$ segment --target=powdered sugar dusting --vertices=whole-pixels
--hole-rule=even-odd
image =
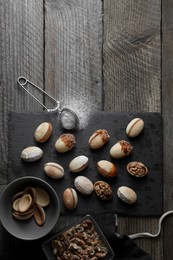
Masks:
[[[82,129],[86,127],[89,121],[89,120],[92,116],[98,109],[99,106],[100,108],[100,104],[98,101],[91,97],[88,99],[81,96],[79,99],[79,96],[77,100],[73,98],[72,100],[71,98],[69,102],[64,102],[62,108],[66,107],[74,111],[77,115],[79,119],[79,129]]]

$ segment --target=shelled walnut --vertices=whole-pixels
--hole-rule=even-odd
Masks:
[[[102,200],[107,200],[111,199],[112,195],[112,190],[111,186],[107,183],[103,181],[98,181],[94,183],[94,190],[97,196]]]

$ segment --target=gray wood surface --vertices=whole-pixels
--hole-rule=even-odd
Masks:
[[[173,180],[172,173],[172,153],[173,149],[172,138],[172,125],[173,119],[172,102],[173,98],[172,89],[172,29],[172,22],[173,12],[171,0],[132,1],[118,0],[94,0],[12,0],[0,0],[0,128],[0,191],[8,184],[8,112],[12,110],[41,110],[42,108],[23,91],[17,84],[17,79],[21,74],[34,82],[58,99],[62,101],[62,105],[74,109],[79,115],[83,127],[89,116],[96,110],[115,111],[141,111],[161,112],[163,116],[164,128],[164,211],[172,209],[173,190],[170,184]],[[173,224],[171,216],[164,222],[164,230],[157,239],[136,239],[137,244],[152,256],[156,260],[169,260],[173,257],[172,236]],[[119,222],[118,232],[125,234],[145,231],[156,232],[159,218],[136,218],[120,217]],[[70,223],[71,217],[60,219],[60,229]],[[33,90],[40,99],[44,101],[42,95]],[[6,235],[4,230],[0,235],[0,239]],[[46,98],[46,104],[51,105]]]
[[[103,69],[104,79],[104,96],[105,100],[104,107],[105,110],[125,111],[144,111],[161,112],[160,88],[161,80],[161,43],[160,39],[161,27],[161,1],[150,0],[144,1],[106,0],[104,3],[104,40],[103,53],[104,65]]]
[[[37,1],[32,0],[30,1],[25,0],[7,1],[0,0],[0,69],[0,88],[1,92],[0,99],[0,139],[1,143],[0,148],[0,180],[1,188],[8,183],[7,167],[8,163],[8,112],[11,110],[36,109],[41,109],[36,103],[21,90],[17,84],[17,78],[22,75],[29,78],[37,84],[42,86],[43,82],[43,4],[41,0]]]
[[[122,1],[106,0],[104,3],[104,37],[103,54],[104,64],[103,68],[104,88],[104,109],[114,111],[136,111],[161,112],[161,1]],[[158,218],[119,218],[119,227],[118,229],[121,234],[148,231],[156,234],[158,226]],[[167,259],[163,257],[163,233],[159,238],[154,240],[150,239],[140,239],[136,240],[137,244],[148,252],[155,259]]]
[[[45,1],[45,85],[48,92],[52,92],[57,99],[62,101],[62,107],[67,107],[72,109],[78,113],[82,127],[85,125],[88,118],[95,110],[100,110],[102,107],[102,4],[100,0],[85,0],[75,1],[77,0],[61,1]]]
[[[173,17],[172,0],[162,1],[162,110],[164,125],[164,133],[163,131],[164,138],[164,142],[163,146],[164,152],[163,156],[164,156],[164,190],[164,209],[165,211],[169,210],[173,208],[173,192],[172,185],[173,181],[172,166],[172,158],[171,154],[173,153],[173,130],[172,132],[173,124],[173,90],[172,76],[173,64],[173,40],[172,35],[173,27],[173,23],[172,21]],[[172,238],[173,222],[171,216],[165,220],[164,231],[164,259],[171,259],[173,255]]]

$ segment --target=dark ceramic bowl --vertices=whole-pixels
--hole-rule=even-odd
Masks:
[[[70,229],[75,227],[75,229],[77,225],[82,224],[87,220],[91,221],[91,222],[94,227],[97,234],[100,238],[107,250],[107,255],[101,259],[106,260],[113,260],[114,258],[114,253],[106,238],[102,232],[100,228],[95,220],[92,216],[88,215],[86,215],[73,225],[64,229],[64,230],[54,235],[53,236],[43,243],[42,248],[43,246],[43,250],[48,260],[55,260],[57,259],[55,255],[53,252],[52,241],[60,238],[61,236],[61,242],[64,232],[69,231]],[[82,234],[82,230],[78,231]],[[88,233],[87,230],[86,233]],[[67,241],[66,242],[67,244]]]
[[[60,210],[60,204],[59,199],[56,193],[52,187],[45,181],[36,177],[26,176],[27,177],[22,177],[13,181],[6,186],[2,193],[0,197],[0,219],[2,224],[7,231],[12,235],[20,239],[27,240],[33,240],[41,238],[48,234],[55,226],[59,218]],[[25,190],[23,189],[30,186],[33,187],[39,187],[44,189],[49,194],[50,198],[50,203],[46,208],[45,206],[46,219],[45,223],[41,226],[37,225],[33,217],[27,220],[19,220],[15,219],[12,215],[12,199],[14,195],[20,191]]]

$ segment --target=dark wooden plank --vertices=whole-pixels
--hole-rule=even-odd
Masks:
[[[152,111],[161,112],[161,103],[160,99],[161,91],[160,87],[161,81],[161,41],[160,37],[161,9],[161,0],[143,1],[122,1],[106,0],[104,3],[104,39],[103,54],[104,64],[103,68],[104,82],[104,109],[118,111]],[[155,233],[157,229],[158,222],[158,218],[119,218],[119,226],[118,230],[121,234],[125,234],[145,231],[149,231]],[[163,248],[162,235],[157,239],[136,239],[138,245],[149,253],[153,258],[151,259],[161,260],[163,255]]]
[[[172,144],[173,136],[173,105],[172,107],[173,101],[173,84],[172,86],[173,78],[173,73],[172,75],[173,67],[173,40],[172,36],[173,26],[173,2],[169,0],[165,1],[162,1],[162,109],[164,124],[164,148],[163,146],[164,152],[164,166],[163,170],[165,178],[164,181],[164,205],[165,211],[172,210],[173,206],[173,192],[172,185],[173,181],[172,166],[173,142]],[[164,231],[164,260],[170,259],[173,255],[172,238],[173,222],[172,216],[165,220]]]
[[[0,0],[0,88],[1,92],[0,97],[0,174],[0,192],[3,190],[9,181],[8,174],[8,115],[10,110],[19,110],[21,111],[30,109],[34,110],[43,109],[25,93],[17,84],[17,78],[22,75],[26,77],[42,87],[43,83],[43,50],[44,52],[43,43],[43,0],[34,1],[22,0],[6,1]],[[21,259],[20,252],[17,248],[23,248],[25,252],[29,247],[26,243],[13,238],[3,227],[0,222],[0,259],[10,259],[10,254],[17,259]],[[33,93],[37,93],[33,89]],[[42,95],[38,96],[42,99]]]
[[[161,59],[160,29],[161,15],[161,4],[160,0],[144,1],[120,1],[108,0],[104,2],[104,45],[103,50],[104,54],[104,76],[105,102],[104,106],[105,110],[126,111],[151,111],[160,112],[161,107],[160,96],[160,85],[161,69],[160,65]]]
[[[29,1],[25,0],[26,1],[21,0],[7,1],[0,0],[0,75],[0,87],[1,91],[0,100],[0,144],[1,142],[0,151],[0,156],[1,160],[0,167],[0,184],[2,185],[1,190],[8,181],[7,171],[8,157],[8,112],[11,110],[35,109],[40,108],[23,90],[21,90],[17,84],[17,78],[22,75],[34,81],[36,84],[43,85],[43,7],[42,0],[37,1],[33,0]]]
[[[160,90],[160,1],[121,1],[105,0],[104,5],[104,31],[105,35],[104,42],[104,52],[105,110],[128,111],[161,111]],[[93,110],[101,109],[101,46],[102,42],[101,9],[101,1],[70,1],[46,1],[46,39],[45,43],[46,51],[46,89],[59,99],[62,99],[64,105],[78,110],[81,117],[86,116],[84,121]],[[43,54],[44,48],[43,27],[43,1],[25,0],[4,1],[0,0],[0,85],[1,92],[0,99],[0,139],[1,143],[0,154],[1,161],[0,166],[1,191],[8,181],[7,175],[8,151],[8,112],[12,109],[42,109],[34,101],[18,88],[16,81],[18,76],[23,74],[39,85],[43,87]],[[172,191],[170,184],[172,177],[171,154],[172,146],[170,142],[172,138],[172,59],[172,4],[170,0],[163,2],[163,76],[163,99],[164,137],[165,141],[164,145],[165,205],[165,210],[172,209]],[[169,259],[173,255],[172,246],[170,242],[172,237],[172,221],[171,217],[165,222],[165,229],[164,258],[163,253],[162,235],[158,239],[148,240],[142,239],[136,242],[154,257],[152,259]],[[129,233],[147,231],[156,232],[158,219],[150,218],[120,218],[119,223],[119,233]],[[70,222],[67,217],[66,225]]]
[[[78,114],[81,122],[81,126],[84,126],[89,116],[96,110],[100,110],[102,107],[102,1],[98,0],[94,1],[90,0],[86,1],[87,0],[66,0],[54,1],[46,0],[45,3],[45,78],[45,84],[47,91],[52,93],[58,99],[62,101],[62,106],[68,107],[75,110]]]

